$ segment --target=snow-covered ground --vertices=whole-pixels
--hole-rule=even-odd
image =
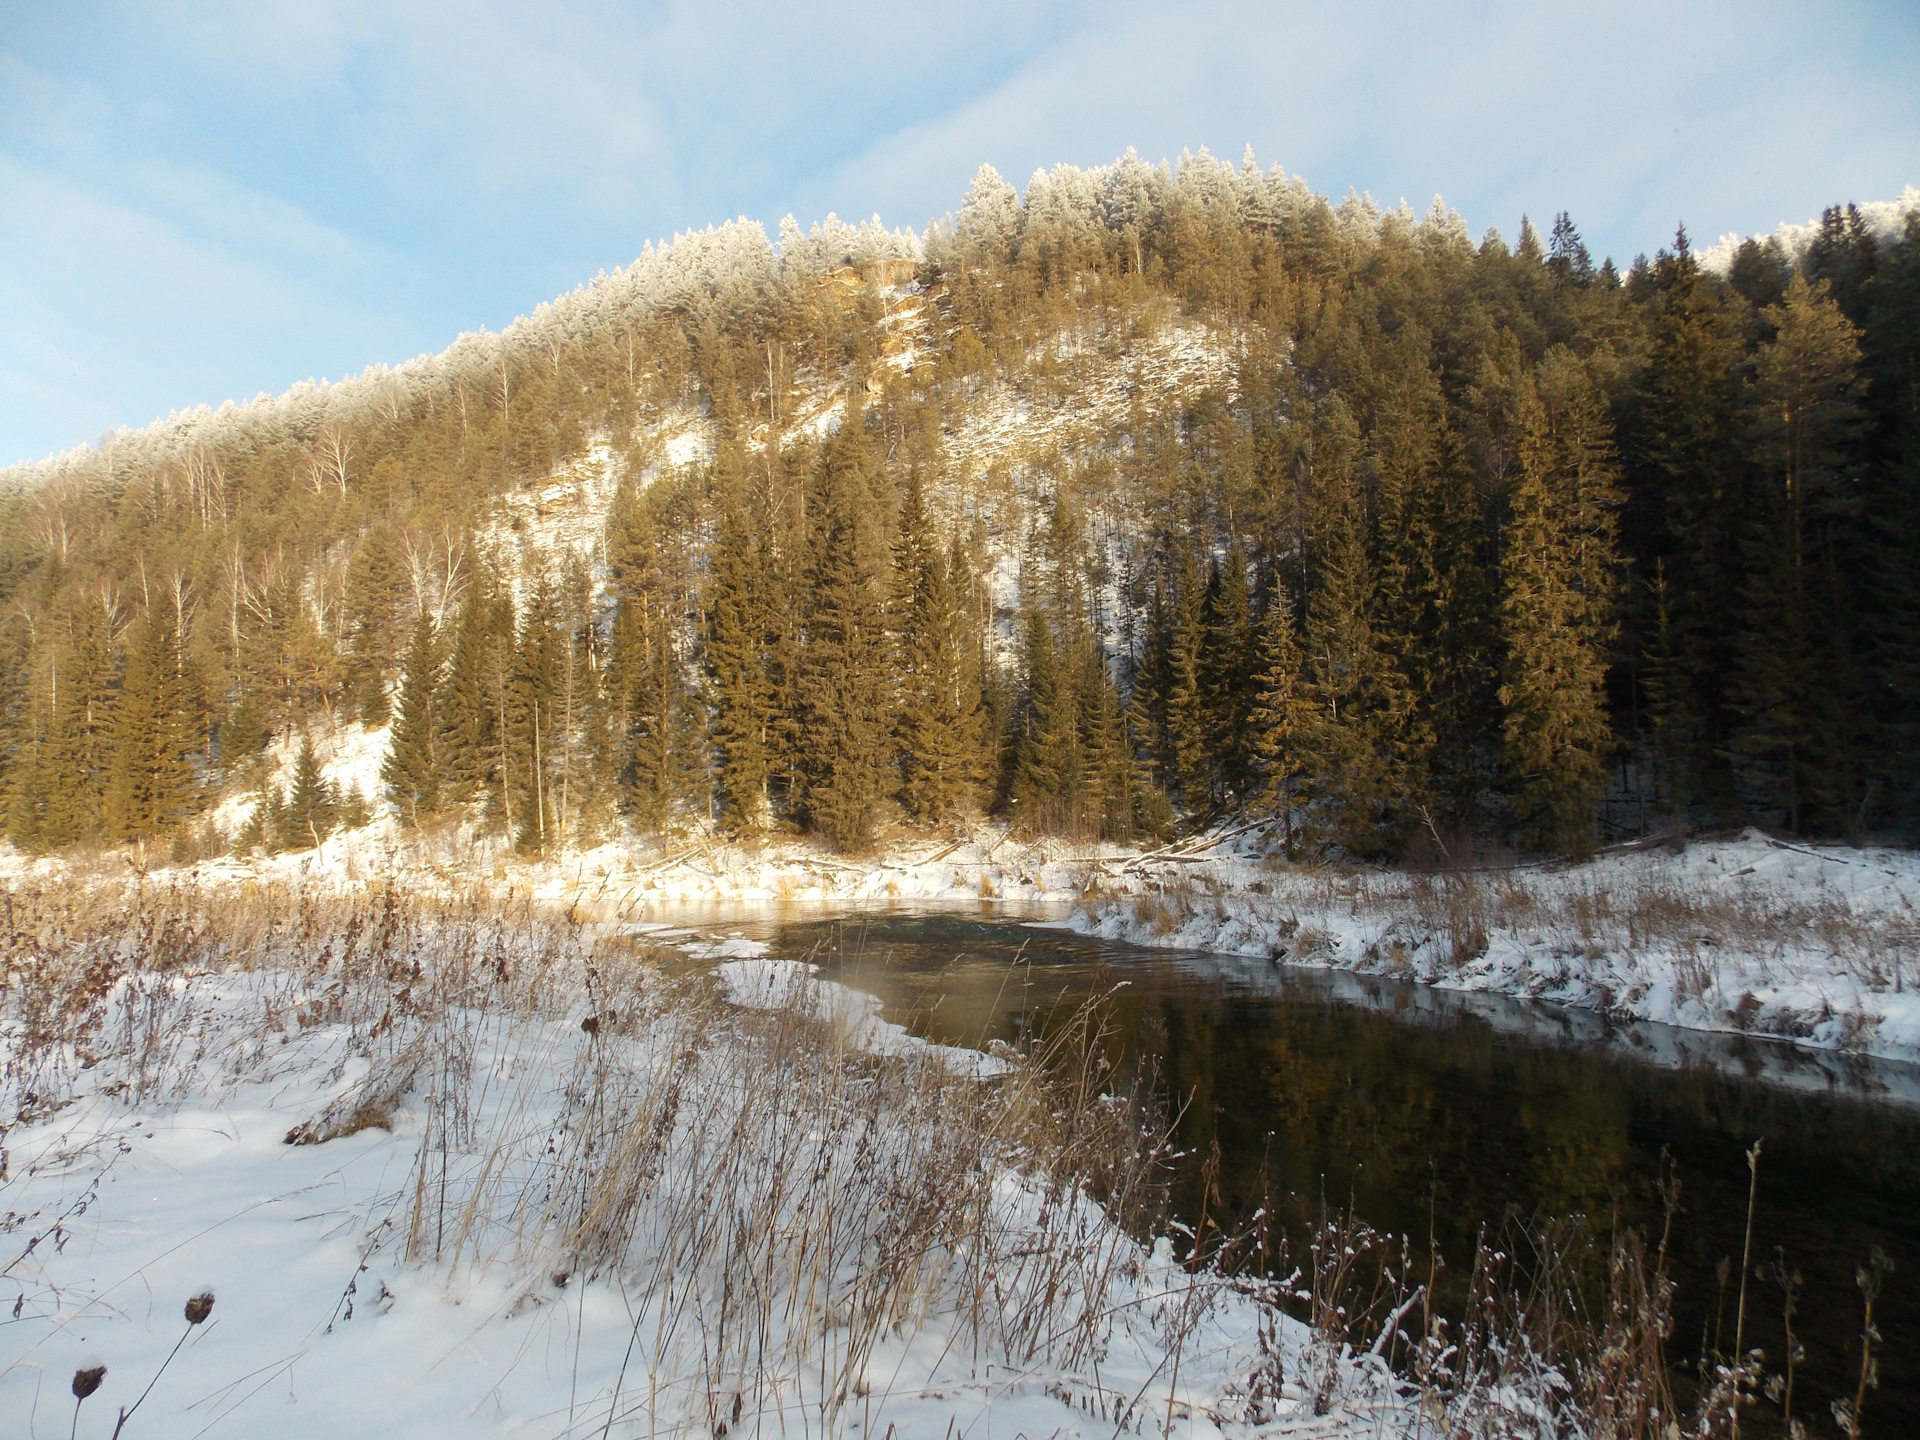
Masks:
[[[1183,953],[1176,964],[1313,967],[1356,989],[1373,973],[1427,981],[1418,1004],[1499,1009],[1517,1026],[1587,1013],[1661,1021],[1678,1055],[1685,1031],[1782,1034],[1820,1052],[1920,1057],[1920,858],[1903,851],[1798,846],[1748,834],[1606,853],[1585,864],[1419,874],[1275,863],[1254,831],[1140,851],[1021,841],[995,827],[905,841],[857,862],[800,843],[624,842],[529,862],[468,827],[410,836],[386,819],[301,853],[173,867],[5,858],[9,932],[0,970],[0,1434],[54,1437],[74,1424],[73,1374],[103,1364],[106,1380],[78,1409],[78,1433],[107,1435],[124,1406],[129,1436],[765,1433],[850,1436],[1403,1434],[1430,1401],[1289,1317],[1310,1295],[1181,1265],[1169,1244],[1118,1223],[1127,1206],[1085,1151],[1083,1130],[1135,1120],[1097,1092],[1063,1096],[1026,1056],[932,1047],[882,1019],[876,1002],[690,917],[728,902],[980,906]],[[375,735],[342,733],[321,746],[337,780],[364,780],[379,759]],[[1495,1387],[1511,1421],[1541,1403],[1522,1373]],[[210,1291],[213,1314],[190,1325],[181,1307]]]
[[[1428,872],[1282,864],[1258,829],[1153,850],[1023,839],[996,822],[893,840],[874,856],[849,859],[792,836],[738,844],[707,833],[683,836],[666,845],[623,836],[534,861],[511,853],[500,838],[467,822],[410,834],[377,804],[374,822],[307,851],[204,862],[175,872],[201,886],[243,886],[261,880],[344,892],[392,878],[418,893],[519,895],[589,919],[629,923],[749,902],[851,908],[901,901],[1001,910],[1132,943],[1408,979],[1455,991],[1493,994],[1698,1030],[1769,1035],[1820,1050],[1920,1061],[1920,851],[1786,843],[1757,832],[1697,839],[1677,849],[1651,843],[1605,851],[1590,862]],[[325,778],[372,800],[389,732],[346,724],[313,732]],[[0,884],[66,875],[69,862],[0,851]],[[238,834],[257,797],[230,795],[210,816],[221,835]],[[289,784],[297,743],[284,737],[269,753],[270,776]],[[91,871],[124,873],[111,854]]]
[[[418,836],[384,814],[367,827],[328,838],[317,850],[205,862],[181,871],[198,884],[241,886],[261,879],[343,891],[393,878],[422,893],[458,893],[477,887],[497,896],[521,896],[600,921],[658,920],[745,902],[848,908],[910,901],[1034,917],[1129,943],[1409,979],[1454,991],[1494,994],[1691,1029],[1766,1035],[1820,1050],[1920,1061],[1920,852],[1786,843],[1757,832],[1695,840],[1676,851],[1657,844],[1608,850],[1588,862],[1429,873],[1279,863],[1256,831],[1149,851],[1020,838],[994,822],[891,842],[873,857],[847,858],[791,836],[744,844],[709,835],[686,835],[665,846],[624,836],[536,861],[511,854],[498,836],[463,823]],[[387,732],[348,725],[315,736],[327,778],[374,796]],[[0,853],[0,882],[62,875],[66,862]],[[212,815],[222,833],[237,833],[254,801],[247,796],[227,799]],[[270,752],[282,785],[290,777],[294,745]]]
[[[16,959],[75,1026],[16,1002],[1,1036],[6,1112],[0,1321],[0,1433],[109,1435],[122,1408],[133,1437],[759,1434],[877,1436],[1195,1434],[1268,1428],[1379,1435],[1412,1418],[1367,1361],[1311,1362],[1308,1329],[1278,1313],[1273,1290],[1182,1266],[1164,1240],[1143,1247],[1091,1201],[1046,1130],[1058,1097],[1016,1058],[975,1065],[873,1026],[871,1013],[795,967],[766,965],[747,944],[674,937],[716,961],[732,1006],[661,970],[660,926],[425,922],[362,906],[332,931],[309,904],[247,934],[245,905],[195,931],[208,905],[147,895],[128,933],[176,936],[153,949],[98,933]],[[104,1364],[105,1381],[75,1412],[73,1376]],[[1312,1404],[1302,1378],[1338,1372],[1332,1403]],[[211,1294],[212,1314],[189,1325],[185,1302]],[[156,925],[155,902],[199,939]],[[1083,1094],[1081,1130],[1105,1104]]]
[[[1269,958],[1277,963],[1397,976],[1448,989],[1492,993],[1700,1030],[1763,1034],[1814,1047],[1920,1060],[1920,855],[1911,851],[1789,844],[1750,830],[1738,836],[1700,840],[1676,852],[1660,846],[1612,850],[1586,863],[1423,874],[1278,865],[1249,852],[1252,836],[1151,861],[1103,865],[1066,923],[1081,931],[1146,945]]]

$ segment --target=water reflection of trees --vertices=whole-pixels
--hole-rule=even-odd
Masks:
[[[1880,1106],[1786,1092],[1714,1069],[1657,1069],[1578,1049],[1527,1045],[1468,1015],[1445,1027],[1397,1024],[1389,1015],[1333,1004],[1170,992],[1136,983],[1115,996],[1111,1052],[1117,1064],[1152,1066],[1179,1112],[1180,1163],[1170,1189],[1173,1214],[1190,1218],[1201,1210],[1200,1160],[1220,1145],[1219,1187],[1210,1210],[1246,1222],[1265,1204],[1297,1257],[1327,1207],[1352,1212],[1448,1259],[1436,1291],[1443,1307],[1461,1300],[1478,1236],[1509,1216],[1588,1216],[1599,1236],[1628,1225],[1657,1238],[1663,1216],[1656,1183],[1662,1145],[1669,1147],[1684,1184],[1672,1255],[1679,1288],[1670,1356],[1685,1370],[1693,1364],[1719,1295],[1716,1263],[1738,1253],[1747,1179],[1741,1148],[1758,1134],[1769,1137],[1756,1232],[1759,1254],[1780,1243],[1808,1278],[1798,1323],[1811,1340],[1800,1383],[1828,1395],[1846,1394],[1858,1314],[1851,1270],[1877,1242],[1920,1264],[1911,1204],[1920,1197],[1920,1130],[1909,1115]],[[1911,1344],[1904,1362],[1887,1349],[1881,1417],[1914,1415],[1916,1367]],[[1778,1316],[1755,1287],[1748,1328],[1762,1347],[1782,1348]],[[1908,1299],[1881,1324],[1886,1335],[1915,1335],[1915,1305]],[[1593,1252],[1594,1283],[1605,1256]]]
[[[1822,1398],[1850,1392],[1859,1317],[1853,1270],[1880,1243],[1900,1266],[1882,1301],[1883,1385],[1869,1433],[1895,1434],[1920,1422],[1920,1289],[1900,1282],[1920,1272],[1920,1109],[1859,1098],[1846,1063],[1733,1040],[1637,1027],[1614,1030],[1599,1018],[1353,977],[1304,974],[1220,959],[1109,960],[1097,942],[993,926],[918,921],[873,928],[839,956],[842,977],[883,994],[894,1017],[944,1041],[973,1044],[1038,1031],[1097,991],[1111,991],[1110,1056],[1122,1066],[1152,1065],[1181,1122],[1169,1204],[1188,1223],[1200,1213],[1201,1163],[1220,1144],[1219,1196],[1210,1213],[1228,1225],[1266,1202],[1299,1251],[1323,1200],[1426,1248],[1429,1234],[1445,1258],[1441,1299],[1459,1295],[1482,1225],[1498,1232],[1504,1218],[1586,1215],[1600,1238],[1625,1225],[1657,1235],[1661,1209],[1654,1185],[1662,1146],[1670,1147],[1684,1185],[1671,1262],[1679,1286],[1670,1355],[1684,1368],[1692,1364],[1715,1309],[1717,1262],[1738,1252],[1746,1198],[1745,1146],[1766,1135],[1755,1256],[1781,1245],[1806,1278],[1797,1327],[1809,1343],[1799,1385]],[[1782,1345],[1777,1309],[1755,1298],[1748,1333],[1772,1354]],[[1885,1086],[1897,1095],[1912,1078],[1893,1073]]]

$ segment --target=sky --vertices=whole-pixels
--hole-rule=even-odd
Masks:
[[[117,427],[441,349],[465,329],[493,328],[637,255],[645,241],[732,218],[866,219],[917,228],[953,210],[983,161],[1022,186],[1037,166],[1107,163],[1130,146],[1152,161],[1199,149],[1281,165],[1337,199],[1352,190],[1423,211],[1438,193],[1476,234],[1569,210],[1596,254],[1652,253],[1684,222],[1700,242],[1807,220],[1833,201],[1889,199],[1920,177],[1920,7],[1907,0],[1617,0],[1613,5],[1396,0],[1041,3],[1037,0],[956,0],[927,4],[443,0],[197,0],[193,3],[0,0],[0,464],[62,451]]]

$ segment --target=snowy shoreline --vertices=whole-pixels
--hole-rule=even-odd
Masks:
[[[497,837],[467,822],[407,833],[389,813],[303,852],[141,869],[154,882],[230,888],[264,884],[342,893],[391,882],[413,893],[523,897],[586,921],[687,920],[742,905],[828,910],[900,903],[1040,918],[1110,940],[1398,979],[1706,1032],[1766,1037],[1816,1051],[1920,1063],[1920,851],[1779,842],[1757,831],[1696,840],[1676,849],[1646,843],[1604,851],[1588,861],[1431,872],[1276,863],[1258,826],[1151,850],[1020,837],[993,823],[894,841],[876,855],[850,859],[796,837],[743,842],[690,834],[664,846],[623,838],[538,859],[514,856]],[[374,795],[388,732],[344,724],[320,739],[324,776],[344,791]],[[0,852],[0,885],[125,877],[133,866],[125,851],[78,862]],[[216,833],[238,832],[250,803],[232,796],[212,814]],[[293,762],[283,744],[273,751],[282,770]]]
[[[1143,1139],[1096,1080],[1075,1090],[1030,1058],[932,1047],[876,1020],[867,998],[813,978],[807,965],[756,958],[751,943],[683,948],[717,964],[712,987],[674,979],[642,927],[576,927],[537,917],[334,903],[318,909],[252,896],[186,909],[203,896],[148,887],[124,935],[104,905],[84,930],[43,909],[30,922],[62,938],[8,978],[14,1003],[0,1028],[5,1264],[0,1281],[0,1408],[13,1434],[106,1433],[118,1408],[144,1403],[130,1434],[381,1434],[949,1436],[979,1431],[1188,1436],[1311,1414],[1317,1432],[1355,1435],[1403,1429],[1407,1405],[1381,1369],[1320,1345],[1269,1284],[1182,1262],[1165,1238],[1143,1244],[1089,1193],[1152,1167],[1123,1157]],[[106,1381],[76,1409],[68,1378],[98,1365]],[[182,1301],[211,1294],[212,1319],[184,1325]],[[105,954],[121,973],[96,994]],[[23,976],[54,1008],[38,1017]]]
[[[1042,840],[1028,843],[982,826],[966,837],[912,840],[858,861],[791,839],[748,845],[698,838],[660,849],[620,841],[535,862],[509,856],[465,832],[411,838],[383,820],[306,852],[147,871],[152,882],[348,891],[393,881],[412,892],[519,896],[583,920],[698,922],[739,906],[825,912],[901,904],[1038,919],[1124,943],[1262,960],[1289,967],[1376,975],[1700,1031],[1758,1036],[1820,1051],[1920,1063],[1920,855],[1910,851],[1792,845],[1754,832],[1695,841],[1676,853],[1659,846],[1603,852],[1589,862],[1436,873],[1278,864],[1259,853],[1252,833],[1152,852]],[[10,858],[0,868],[0,883],[34,883],[73,873],[63,861]]]
[[[6,862],[13,940],[0,1039],[4,1203],[14,1328],[0,1327],[0,1409],[50,1437],[73,1419],[67,1377],[99,1363],[110,1375],[81,1429],[93,1434],[162,1371],[137,1434],[443,1434],[459,1428],[549,1436],[651,1432],[927,1437],[994,1428],[1055,1435],[1386,1434],[1418,1428],[1413,1387],[1380,1359],[1390,1328],[1357,1351],[1283,1307],[1320,1302],[1324,1275],[1296,1294],[1181,1260],[1165,1238],[1144,1244],[1089,1195],[1108,1186],[1106,1162],[1051,1141],[1060,1093],[1024,1056],[931,1046],[881,1018],[878,1002],[696,919],[727,905],[787,902],[811,913],[897,902],[994,911],[1190,953],[1181,963],[1296,966],[1360,991],[1374,974],[1429,982],[1432,1007],[1507,1007],[1515,1024],[1551,1024],[1547,1007],[1508,1006],[1509,994],[1599,1012],[1606,987],[1668,976],[1630,1001],[1708,1036],[1826,1007],[1799,1042],[1816,1055],[1899,1053],[1912,1005],[1911,858],[1898,852],[1814,852],[1753,835],[1501,874],[1416,875],[1274,867],[1241,836],[1153,855],[979,838],[913,845],[861,866],[793,844],[656,853],[616,845],[555,860],[468,863],[374,825],[302,854],[126,873],[126,860]],[[216,1313],[164,1371],[185,1297],[215,1293]],[[1545,1372],[1521,1371],[1499,1395],[1534,1415],[1558,1403]],[[1096,1087],[1068,1104],[1075,1136],[1129,1115]],[[1715,1011],[1736,986],[1766,986],[1739,1017]],[[739,1330],[761,1349],[716,1357],[709,1342]],[[714,967],[678,980],[662,946]]]

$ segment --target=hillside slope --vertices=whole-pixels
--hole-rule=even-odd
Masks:
[[[731,223],[660,246],[508,327],[394,369],[187,416],[0,477],[0,791],[9,839],[28,850],[134,840],[187,855],[314,844],[358,804],[280,762],[346,720],[389,734],[389,753],[357,798],[406,824],[472,823],[533,854],[635,835],[810,833],[842,851],[992,815],[1024,832],[1119,843],[1268,815],[1287,854],[1390,858],[1490,844],[1566,852],[1678,825],[1757,823],[1810,835],[1904,830],[1920,813],[1913,634],[1920,633],[1920,211],[1834,208],[1810,235],[1734,246],[1718,274],[1677,240],[1624,274],[1589,255],[1572,220],[1472,242],[1458,216],[1329,203],[1283,173],[1201,155],[1172,168],[1138,161],[1036,174],[1023,194],[983,169],[952,223],[920,236],[865,226]]]

